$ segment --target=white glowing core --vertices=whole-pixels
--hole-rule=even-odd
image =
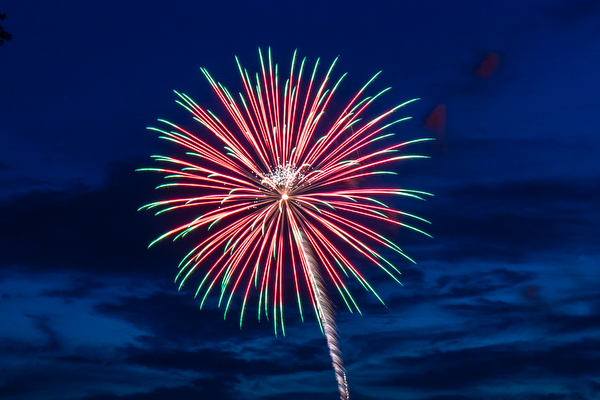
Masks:
[[[268,185],[273,189],[276,189],[272,186],[274,185],[282,190],[288,191],[294,189],[297,185],[305,176],[301,171],[298,171],[296,167],[288,162],[287,162],[276,167],[272,173],[264,173],[265,179],[261,180],[261,184],[264,184],[270,181]]]
[[[288,195],[287,194],[283,194],[282,197],[283,200],[287,200],[288,199]]]

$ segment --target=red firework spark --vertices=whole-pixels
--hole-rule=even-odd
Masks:
[[[361,119],[369,105],[390,88],[371,96],[364,96],[363,92],[379,74],[370,79],[349,102],[328,128],[322,128],[325,112],[345,74],[331,86],[330,75],[337,59],[332,63],[321,83],[316,82],[318,59],[305,86],[303,79],[304,58],[295,74],[297,57],[294,52],[289,77],[281,87],[277,63],[273,65],[270,49],[266,63],[259,48],[261,71],[253,81],[236,58],[244,89],[237,99],[205,70],[201,69],[233,121],[229,126],[184,94],[176,92],[183,107],[224,145],[224,152],[183,128],[163,120],[170,127],[168,131],[154,128],[163,138],[186,148],[186,157],[152,156],[157,161],[172,164],[173,168],[142,168],[163,173],[170,182],[157,188],[187,188],[191,196],[166,199],[146,205],[140,209],[160,209],[156,214],[177,210],[199,210],[192,220],[167,232],[150,244],[171,236],[174,240],[202,227],[212,231],[182,259],[176,279],[181,288],[195,270],[202,270],[204,276],[196,292],[201,298],[201,308],[212,289],[218,287],[220,307],[224,303],[226,316],[235,293],[242,293],[240,327],[250,292],[258,293],[258,318],[271,312],[275,333],[280,329],[285,334],[283,316],[284,277],[291,274],[301,317],[303,313],[302,293],[307,293],[316,314],[315,288],[310,281],[309,266],[302,248],[303,234],[326,277],[332,282],[350,311],[360,311],[344,281],[352,277],[383,302],[339,245],[349,246],[399,282],[399,270],[381,254],[381,248],[389,249],[412,261],[395,243],[377,232],[377,224],[384,223],[404,227],[428,235],[405,221],[401,216],[427,223],[424,219],[388,206],[382,201],[397,195],[421,199],[430,193],[396,187],[394,179],[388,179],[389,186],[369,185],[376,182],[375,175],[397,173],[379,169],[392,162],[426,156],[399,154],[402,148],[413,143],[431,140],[427,138],[383,145],[395,134],[387,132],[391,126],[410,117],[384,122],[394,112],[417,99],[405,102],[367,121]]]

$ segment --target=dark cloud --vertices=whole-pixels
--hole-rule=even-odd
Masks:
[[[207,391],[191,386],[182,386],[184,387],[168,388],[161,388],[153,390],[149,392],[136,393],[128,395],[117,395],[110,393],[92,395],[92,396],[81,397],[80,400],[160,400],[174,398],[181,400],[195,400],[199,399],[214,400],[224,400],[235,399],[222,390],[215,390]]]
[[[564,1],[560,6],[553,6],[546,8],[547,14],[554,19],[566,24],[574,24],[586,19],[594,18],[595,14],[600,14],[600,0],[575,0],[573,1]]]
[[[52,376],[41,374],[28,374],[9,379],[2,384],[0,384],[0,398],[12,398],[10,397],[18,398],[18,397],[34,393],[40,389],[44,384],[50,384],[52,380]]]
[[[435,251],[428,251],[425,257],[448,261],[456,261],[472,259],[522,262],[537,253],[582,252],[592,253],[598,246],[598,236],[591,234],[600,221],[600,208],[595,200],[600,197],[600,184],[598,180],[582,181],[566,180],[542,180],[499,183],[494,185],[468,185],[444,195],[444,206],[428,218],[435,222],[429,230],[437,240],[454,244]],[[420,251],[415,257],[422,259]],[[445,209],[452,212],[439,212]]]
[[[232,313],[227,321],[223,321],[223,310],[209,307],[202,310],[198,309],[199,301],[188,293],[176,293],[174,286],[171,291],[160,292],[144,298],[133,296],[121,297],[110,302],[104,302],[95,306],[95,311],[102,315],[124,320],[132,324],[150,335],[138,339],[155,345],[159,343],[170,343],[189,344],[196,343],[198,337],[202,337],[204,341],[216,341],[234,337],[254,337],[263,335],[271,329],[273,322],[266,321],[260,324],[253,315],[245,319],[243,330],[239,328],[239,313]]]
[[[23,193],[31,191],[61,190],[58,186],[52,182],[45,180],[26,177],[15,177],[11,176],[9,177],[0,177],[0,184],[3,189],[2,197],[0,197],[0,200],[5,200],[7,197],[23,195]]]
[[[594,334],[596,332],[600,331],[600,319],[598,316],[600,313],[600,307],[596,306],[597,308],[587,315],[571,315],[562,313],[551,314],[546,317],[546,321],[549,326],[550,333],[576,333],[574,332]]]
[[[108,392],[89,395],[79,395],[73,398],[80,400],[159,400],[174,398],[182,400],[195,400],[199,399],[214,400],[232,400],[240,397],[233,387],[234,382],[220,377],[216,379],[199,379],[192,381],[189,385],[176,387],[163,387],[148,391],[124,395],[118,395]],[[8,397],[12,395],[24,395],[28,393],[34,392],[38,385],[32,385],[30,381],[27,387],[25,380],[33,377],[14,379],[3,387],[0,387],[0,395],[4,395]],[[42,379],[41,384],[45,381],[48,383],[46,379]]]
[[[97,278],[89,275],[85,275],[77,278],[72,283],[70,288],[66,289],[56,289],[48,290],[43,293],[44,296],[62,298],[67,301],[71,301],[75,299],[80,299],[88,297],[92,292],[106,287],[106,283],[101,281]]]
[[[456,299],[467,300],[480,299],[484,296],[502,290],[514,288],[533,279],[535,275],[530,272],[505,269],[495,269],[487,271],[479,271],[476,275],[469,272],[465,273],[445,274],[433,281],[428,282],[410,281],[410,285],[391,294],[386,302],[389,308],[397,312],[405,308],[426,303]]]
[[[177,342],[182,343],[195,342],[199,336],[208,341],[232,338],[255,338],[273,334],[273,320],[266,319],[263,311],[261,322],[257,318],[257,310],[252,298],[248,302],[247,309],[244,315],[242,330],[239,325],[240,310],[236,307],[237,303],[233,305],[227,315],[227,320],[224,320],[224,308],[217,308],[218,295],[210,296],[203,309],[199,309],[200,300],[193,296],[193,291],[184,289],[179,293],[175,284],[168,284],[163,288],[147,296],[120,296],[107,301],[96,304],[94,308],[95,312],[101,315],[126,321],[147,332],[155,338],[148,337],[143,339],[151,342],[160,338],[166,342]],[[286,330],[293,331],[296,327],[304,325],[296,311],[296,304],[291,304],[289,312],[285,321]],[[317,324],[309,312],[305,309],[307,324]]]
[[[240,354],[236,352],[210,348],[202,348],[195,350],[176,350],[168,348],[138,348],[131,346],[123,350],[125,361],[130,364],[141,365],[145,367],[165,370],[174,369],[219,374],[240,375],[248,377],[257,376],[270,376],[290,374],[298,371],[317,372],[331,369],[329,363],[324,363],[314,357],[295,357],[295,353],[275,352],[264,353],[258,358],[251,357],[246,353]],[[326,349],[322,348],[321,353]]]
[[[228,350],[205,348],[196,349],[199,343],[197,338],[202,338],[202,343],[221,344],[227,341],[237,342],[241,340],[248,343],[257,338],[272,334],[271,322],[258,323],[253,314],[248,317],[241,332],[237,320],[234,316],[232,321],[223,321],[223,310],[207,308],[199,311],[191,297],[179,294],[159,293],[146,298],[140,298],[131,296],[119,298],[115,303],[100,303],[94,308],[99,314],[125,320],[148,334],[137,338],[138,345],[128,347],[123,350],[123,356],[131,363],[136,363],[155,368],[172,368],[240,373],[245,375],[268,374],[272,375],[290,373],[298,369],[309,371],[320,371],[330,368],[325,357],[315,357],[325,355],[325,343],[321,340],[317,343],[310,342],[287,345],[277,344],[275,337],[267,359],[262,347],[257,348],[247,345],[244,350],[244,358]],[[292,324],[288,329],[294,329]]]
[[[274,395],[262,398],[265,400],[282,400],[286,399],[293,400],[304,400],[308,398],[312,400],[328,400],[339,397],[339,393],[336,391],[332,391],[328,393],[318,392],[312,392],[309,391],[305,392],[288,392],[281,394]],[[355,394],[357,393],[351,392],[352,399],[363,400],[367,400],[371,397],[366,397]]]
[[[63,338],[57,333],[56,329],[52,326],[50,317],[43,315],[35,315],[25,314],[24,316],[30,320],[34,329],[43,336],[41,341],[36,341],[6,337],[0,337],[0,354],[9,355],[17,355],[21,356],[38,355],[52,354],[62,349],[64,344]]]
[[[34,327],[43,333],[46,338],[46,343],[42,346],[41,351],[55,351],[59,349],[62,345],[59,336],[54,329],[50,326],[48,317],[44,316],[26,315],[28,317],[32,319]]]
[[[422,398],[422,400],[477,400],[477,398],[475,397],[469,397],[461,395],[438,395],[430,397]]]
[[[542,331],[549,335],[579,332],[581,334],[593,335],[600,330],[600,322],[597,316],[600,306],[600,301],[584,303],[590,309],[586,312],[577,311],[570,313],[562,309],[561,305],[569,303],[568,299],[560,304],[550,303],[541,299],[530,300],[526,299],[512,303],[502,301],[479,298],[468,303],[454,304],[447,304],[443,306],[450,313],[467,318],[473,326],[469,330],[465,331],[465,335],[475,335],[479,337],[484,337],[492,332],[513,329],[520,329],[524,331]]]
[[[542,379],[555,376],[567,376],[583,381],[600,373],[600,366],[597,362],[599,340],[586,339],[578,342],[538,349],[519,343],[504,345],[485,346],[474,348],[425,354],[419,357],[403,357],[390,359],[391,363],[404,370],[400,373],[379,382],[381,385],[398,387],[440,389],[466,389],[494,380],[512,381],[517,375],[529,380]]]
[[[4,227],[0,234],[0,251],[3,255],[2,263],[4,267],[17,265],[39,270],[76,269],[90,273],[128,275],[135,273],[156,276],[168,272],[167,266],[176,267],[176,260],[154,249],[148,250],[147,245],[152,239],[152,231],[158,236],[159,231],[151,225],[150,215],[143,215],[135,210],[149,200],[152,186],[150,177],[133,171],[141,164],[131,163],[115,165],[103,189],[89,191],[82,188],[58,192],[32,192],[0,203],[0,225]]]

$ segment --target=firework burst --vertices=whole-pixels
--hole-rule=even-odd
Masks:
[[[399,282],[399,270],[383,256],[382,251],[396,253],[412,261],[395,243],[378,232],[377,226],[381,223],[407,228],[428,235],[405,220],[428,223],[424,219],[388,206],[385,202],[397,195],[420,199],[429,193],[397,187],[390,178],[388,185],[376,184],[376,175],[397,174],[382,168],[391,163],[425,156],[400,154],[406,145],[431,139],[422,139],[388,144],[393,134],[389,132],[390,126],[410,118],[406,117],[386,122],[395,111],[417,99],[407,101],[373,118],[362,120],[369,105],[390,88],[369,97],[363,94],[379,73],[370,79],[325,128],[325,112],[345,74],[332,84],[330,76],[337,59],[331,64],[322,81],[316,81],[318,59],[305,84],[305,59],[299,62],[294,52],[289,75],[281,85],[278,66],[272,62],[270,49],[265,60],[259,49],[261,70],[253,80],[236,58],[244,89],[237,99],[205,70],[201,69],[232,120],[224,123],[212,112],[201,107],[185,94],[178,93],[178,103],[190,112],[216,139],[204,140],[180,126],[161,120],[169,126],[168,130],[148,128],[160,132],[161,137],[187,149],[185,157],[152,156],[155,160],[174,167],[141,169],[162,172],[169,181],[157,188],[181,188],[191,195],[159,201],[146,205],[141,209],[158,209],[157,214],[177,210],[199,210],[192,220],[167,232],[150,244],[171,236],[174,240],[201,228],[209,232],[181,261],[176,279],[181,288],[195,271],[202,272],[203,276],[196,292],[203,306],[209,294],[215,290],[226,317],[236,293],[241,295],[240,327],[250,296],[256,294],[259,321],[263,315],[273,321],[275,334],[284,333],[284,295],[292,292],[303,320],[305,297],[312,306],[329,345],[342,399],[348,398],[346,376],[341,362],[331,304],[325,290],[325,279],[335,289],[350,311],[360,311],[346,282],[353,278],[383,302],[361,273],[361,269],[341,248],[351,248]],[[223,147],[213,145],[215,140]]]

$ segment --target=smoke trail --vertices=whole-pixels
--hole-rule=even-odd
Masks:
[[[335,324],[333,306],[326,293],[322,278],[310,244],[302,230],[301,229],[302,247],[308,268],[308,272],[315,297],[318,313],[323,329],[330,355],[337,382],[341,400],[348,400],[350,399],[346,375],[346,371],[343,364],[341,351],[338,346],[338,336],[337,328]]]

